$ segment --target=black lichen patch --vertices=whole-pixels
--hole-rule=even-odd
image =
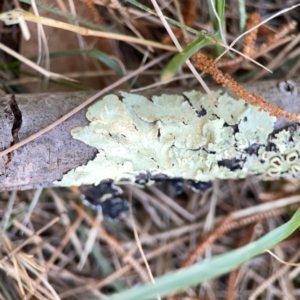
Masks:
[[[122,194],[122,190],[118,187],[114,185],[113,181],[105,181],[98,184],[100,185],[94,186],[86,186],[80,187],[80,189],[84,195],[86,200],[91,204],[93,205],[97,205],[106,200],[107,199],[112,198],[118,196]]]
[[[187,180],[187,185],[192,191],[197,192],[203,192],[212,187],[212,181],[206,182],[199,181]]]
[[[123,212],[127,212],[129,209],[128,200],[124,198],[116,197],[122,193],[122,189],[114,185],[113,181],[107,181],[103,182],[96,186],[84,186],[80,188],[83,194],[84,203],[97,211],[102,210],[103,216],[115,219]]]
[[[121,213],[124,212],[128,212],[129,210],[129,204],[127,199],[118,197],[116,198],[109,199],[101,203],[102,211],[104,217],[108,217],[114,219],[118,218]]]

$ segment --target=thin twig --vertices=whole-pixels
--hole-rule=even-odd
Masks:
[[[93,96],[89,98],[79,106],[73,109],[68,113],[54,122],[50,125],[25,139],[1,152],[0,153],[0,159],[4,155],[8,154],[10,152],[15,150],[31,141],[54,128],[56,126],[60,124],[93,102],[103,95],[107,93],[117,87],[121,84],[132,78],[147,69],[151,67],[168,57],[171,54],[167,53],[153,60],[147,64],[139,68],[130,74],[123,77],[114,83],[100,91]]]

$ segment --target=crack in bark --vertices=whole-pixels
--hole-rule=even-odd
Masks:
[[[10,146],[12,146],[17,143],[19,142],[19,140],[18,133],[22,125],[22,114],[20,109],[19,108],[15,98],[15,95],[13,95],[12,94],[11,99],[9,102],[9,106],[13,115],[14,118],[12,127],[11,132],[13,140],[11,141]],[[8,167],[8,164],[11,162],[12,158],[12,152],[9,152],[7,155],[7,160],[5,163],[5,168],[7,171]]]

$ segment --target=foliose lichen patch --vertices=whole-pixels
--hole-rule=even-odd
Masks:
[[[89,184],[98,184],[105,179],[111,179],[117,182],[125,180],[134,183],[137,177],[144,174],[156,175],[163,174],[172,178],[190,179],[203,182],[218,178],[243,178],[249,175],[259,175],[265,179],[272,178],[298,176],[300,172],[299,150],[300,146],[300,128],[297,123],[274,134],[274,125],[277,119],[242,100],[237,100],[219,91],[214,93],[220,104],[216,107],[208,96],[197,91],[190,91],[180,95],[169,95],[153,96],[150,100],[140,95],[121,92],[122,97],[111,94],[89,107],[87,114],[87,118],[90,122],[89,126],[74,128],[71,132],[73,137],[80,140],[89,145],[97,148],[99,152],[95,159],[65,174],[61,180],[54,183],[61,186]]]

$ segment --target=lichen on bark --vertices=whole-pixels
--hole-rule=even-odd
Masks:
[[[274,178],[282,176],[296,176],[300,174],[299,154],[300,142],[300,132],[299,125],[295,124],[275,132],[275,123],[277,119],[256,107],[241,100],[236,100],[226,94],[219,91],[214,93],[220,104],[216,107],[207,95],[194,90],[183,94],[154,96],[150,99],[140,95],[120,92],[121,97],[111,94],[89,107],[86,117],[90,122],[89,126],[74,128],[71,132],[72,136],[100,150],[96,158],[84,166],[80,166],[64,175],[61,181],[56,181],[55,184],[62,186],[89,184],[98,184],[105,179],[111,179],[117,182],[124,181],[135,182],[139,176],[144,175],[148,178],[154,177],[161,174],[171,178],[180,178],[198,181],[207,181],[217,178],[243,178],[249,175],[259,175],[264,178]]]

